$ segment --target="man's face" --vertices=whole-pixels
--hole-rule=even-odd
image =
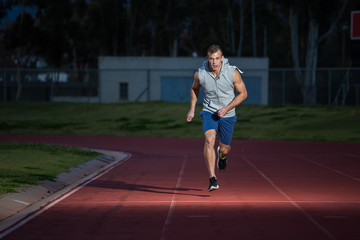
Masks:
[[[216,71],[220,70],[224,56],[222,54],[220,50],[218,50],[218,51],[212,54],[208,54],[207,57],[208,63],[209,61],[209,66],[212,71]]]

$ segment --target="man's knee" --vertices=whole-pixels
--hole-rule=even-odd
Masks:
[[[214,130],[210,130],[205,133],[205,146],[210,147],[214,147],[216,139],[216,131]]]

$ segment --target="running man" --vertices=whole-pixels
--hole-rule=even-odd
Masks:
[[[219,136],[219,145],[217,149],[217,166],[220,171],[224,171],[227,164],[227,156],[229,153],[234,127],[236,120],[235,108],[247,98],[247,91],[244,83],[242,80],[240,73],[242,73],[237,67],[229,65],[228,59],[224,58],[222,49],[217,45],[211,45],[207,51],[206,60],[201,68],[194,74],[194,81],[191,90],[191,98],[190,109],[187,115],[187,121],[191,122],[194,116],[195,108],[199,94],[200,87],[203,87],[204,93],[203,108],[200,114],[202,121],[203,129],[205,140],[203,153],[209,174],[209,191],[215,190],[219,188],[215,172],[215,164],[216,160],[215,145],[216,137]],[[235,96],[235,90],[239,94]]]

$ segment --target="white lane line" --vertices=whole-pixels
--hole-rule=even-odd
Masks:
[[[303,213],[307,218],[309,220],[320,230],[325,234],[331,239],[336,239],[328,230],[319,223],[308,213],[300,206],[294,201],[283,191],[269,178],[252,163],[246,157],[242,156],[243,159],[253,168],[268,182],[282,195],[288,200],[290,204],[291,204]]]
[[[353,157],[360,158],[360,155],[353,154],[347,153],[341,153],[344,155]]]
[[[99,178],[104,175],[110,171],[114,168],[122,164],[126,161],[131,158],[131,154],[127,154],[129,155],[127,157],[116,164],[115,164],[103,172],[88,180],[74,189],[67,193],[61,197],[54,201],[53,201],[44,207],[39,210],[35,212],[31,215],[21,220],[11,227],[0,233],[0,239],[4,238],[4,237],[30,221],[38,216],[58,203],[70,196],[84,187],[93,181]]]
[[[184,158],[177,182],[175,190],[174,190],[170,206],[168,214],[164,225],[162,230],[162,234],[160,240],[166,240],[166,231],[167,227],[171,222],[175,205],[176,204],[175,197],[178,192],[179,187],[180,188],[182,180],[182,178],[186,164],[187,159],[187,155],[185,155]]]
[[[10,200],[13,200],[15,202],[26,205],[30,205],[31,204],[20,200],[12,199]]]
[[[360,179],[352,176],[343,172],[340,171],[336,169],[334,169],[323,164],[310,159],[307,157],[299,155],[293,155],[299,158],[314,164],[321,167],[325,168],[340,175],[347,177],[353,180],[358,181],[360,182]]]

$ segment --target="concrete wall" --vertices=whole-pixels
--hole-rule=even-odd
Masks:
[[[128,83],[128,101],[150,101],[161,100],[161,78],[177,77],[181,78],[188,77],[193,78],[194,74],[203,63],[205,59],[201,58],[179,57],[175,58],[171,57],[99,57],[100,97],[100,101],[104,103],[120,102],[120,82]],[[268,58],[229,58],[230,64],[238,67],[245,73],[241,75],[246,85],[252,82],[246,82],[246,79],[261,79],[261,83],[258,87],[261,94],[261,99],[256,103],[261,104],[268,104]]]

